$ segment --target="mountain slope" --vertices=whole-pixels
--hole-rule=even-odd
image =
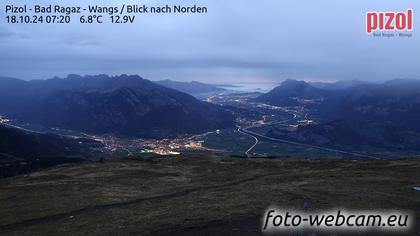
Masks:
[[[104,75],[82,77],[74,74],[64,79],[55,78],[48,80],[23,82],[16,79],[7,93],[2,93],[4,88],[0,79],[0,112],[4,115],[27,122],[31,122],[49,127],[56,127],[100,134],[110,133],[120,135],[136,137],[154,137],[159,138],[179,134],[204,132],[233,126],[234,117],[231,113],[218,106],[200,101],[189,95],[153,83],[138,76],[129,76],[125,75],[112,77]]]
[[[365,146],[368,151],[371,147],[393,152],[406,152],[413,151],[418,152],[420,144],[420,80],[393,80],[380,84],[360,84],[343,89],[331,90],[314,90],[303,83],[293,82],[298,86],[287,86],[283,85],[262,97],[263,101],[276,105],[296,105],[308,107],[310,115],[316,118],[317,123],[298,127],[296,131],[290,132],[273,128],[267,135],[274,137],[323,146],[345,148],[352,150],[362,150]],[[309,98],[323,97],[316,103],[290,103],[291,97],[296,97],[295,101],[303,101]]]
[[[0,178],[14,175],[59,164],[80,161],[84,159],[88,159],[92,157],[99,158],[98,153],[93,150],[101,147],[103,145],[90,139],[76,139],[50,134],[46,134],[32,133],[0,125]]]
[[[325,106],[322,112],[325,120],[344,120],[352,124],[373,124],[391,127],[398,129],[420,132],[420,127],[417,122],[420,120],[420,81],[416,80],[406,81],[408,80],[395,80],[377,85],[362,85],[342,91],[340,97],[334,105]]]
[[[326,95],[326,91],[314,87],[307,83],[303,81],[299,81],[288,79],[279,86],[275,88],[269,92],[258,97],[256,101],[268,103],[273,105],[294,106],[308,104],[316,103],[323,100]]]
[[[420,119],[420,80],[393,80],[380,84],[362,84],[351,86],[347,88],[329,90],[316,88],[302,81],[286,80],[281,86],[277,87],[268,93],[257,98],[258,101],[264,102],[275,105],[294,106],[298,105],[310,108],[319,115],[324,122],[328,122],[336,120],[343,120],[350,124],[378,124],[408,130],[412,130],[420,132],[420,126],[417,124]]]

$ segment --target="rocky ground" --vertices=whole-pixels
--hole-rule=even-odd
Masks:
[[[279,159],[242,159],[222,157],[190,156],[179,156],[175,157],[161,157],[145,160],[108,160],[100,162],[88,162],[80,164],[66,164],[30,174],[0,180],[0,235],[185,235],[260,235],[262,215],[268,207],[274,205],[281,208],[298,209],[304,200],[308,202],[309,210],[338,208],[355,209],[394,209],[409,210],[420,216],[420,192],[412,188],[420,185],[420,161],[416,159],[354,161],[348,160],[309,160],[297,158]],[[410,235],[420,235],[419,219]],[[303,235],[322,235],[307,232]]]

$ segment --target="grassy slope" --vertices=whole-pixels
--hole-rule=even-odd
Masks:
[[[131,160],[76,164],[67,164],[25,176],[21,176],[0,180],[0,234],[23,235],[69,235],[89,233],[94,235],[137,234],[174,234],[174,230],[181,234],[187,230],[192,235],[202,232],[211,232],[211,228],[218,229],[219,221],[225,233],[240,233],[242,228],[258,234],[261,215],[268,206],[274,205],[287,208],[298,208],[304,198],[308,200],[310,209],[327,209],[341,207],[356,209],[404,209],[411,210],[420,215],[420,193],[415,191],[410,187],[420,183],[420,160],[368,161],[322,161],[298,159],[254,160],[194,156],[158,158],[146,161]],[[210,221],[212,226],[203,229]]]

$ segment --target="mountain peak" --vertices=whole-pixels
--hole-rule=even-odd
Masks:
[[[300,81],[291,79],[287,79],[279,86],[275,88],[266,94],[264,94],[257,98],[257,101],[266,102],[270,104],[279,105],[286,105],[293,106],[298,105],[304,100],[310,100],[319,99],[324,96],[325,91],[312,86],[304,81]]]
[[[304,81],[301,81],[292,79],[288,79],[284,81],[283,81],[281,85],[279,86],[284,87],[296,87],[298,86],[303,87],[310,86],[309,84]]]

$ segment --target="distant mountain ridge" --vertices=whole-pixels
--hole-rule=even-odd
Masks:
[[[180,91],[194,96],[199,96],[204,94],[227,91],[225,89],[215,86],[217,85],[208,84],[196,81],[186,82],[175,81],[169,80],[163,80],[159,81],[152,81],[160,85]]]
[[[364,84],[368,84],[370,83],[360,80],[341,80],[332,83],[318,82],[311,82],[307,83],[314,87],[323,89],[328,90],[334,90],[345,89],[353,87]]]
[[[106,75],[89,76],[69,75],[66,79],[56,78],[45,80],[24,81],[16,79],[0,79],[0,114],[19,120],[43,125],[49,127],[56,127],[99,134],[111,133],[124,136],[137,137],[151,137],[160,138],[180,134],[195,133],[230,127],[234,125],[234,118],[232,114],[219,106],[200,101],[189,95],[178,91],[155,84],[138,76],[132,76],[124,75],[111,77]]]

